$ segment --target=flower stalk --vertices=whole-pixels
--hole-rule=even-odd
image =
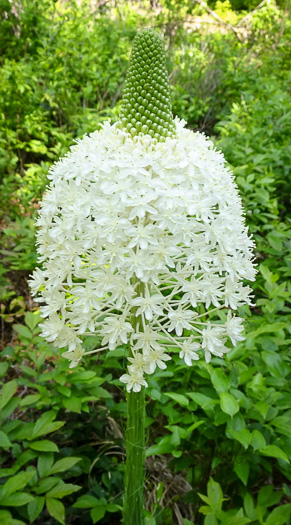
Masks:
[[[132,392],[127,393],[127,416],[126,439],[126,458],[125,479],[124,498],[123,521],[123,525],[144,525],[143,499],[144,481],[145,445],[145,387],[139,392]]]

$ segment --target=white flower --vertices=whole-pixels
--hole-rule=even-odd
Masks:
[[[147,384],[143,375],[152,373],[157,367],[164,369],[170,357],[164,350],[176,346],[188,367],[199,357],[196,352],[201,344],[208,362],[212,355],[221,357],[228,349],[225,344],[228,337],[233,344],[242,340],[242,320],[229,314],[225,323],[216,319],[214,310],[227,307],[234,311],[242,304],[251,304],[251,289],[243,284],[242,279],[254,280],[253,243],[244,224],[243,212],[237,188],[221,154],[205,136],[184,128],[184,122],[176,121],[176,136],[161,143],[144,134],[133,138],[126,131],[106,122],[101,130],[79,140],[66,157],[60,160],[49,172],[50,185],[44,196],[38,219],[37,248],[42,270],[38,269],[32,274],[31,287],[41,305],[42,316],[46,318],[41,325],[42,335],[59,347],[69,347],[64,354],[75,366],[81,358],[82,338],[98,332],[102,337],[101,349],[113,350],[120,344],[129,346],[129,373],[122,376],[128,390],[138,391]]]
[[[142,372],[135,371],[131,371],[130,374],[124,374],[120,377],[120,381],[126,384],[127,391],[129,392],[132,390],[135,392],[140,392],[142,386],[143,386],[147,387],[148,385],[143,376]]]
[[[240,334],[244,331],[244,326],[243,328],[242,324],[244,320],[243,318],[236,317],[232,317],[232,315],[230,311],[228,313],[227,320],[225,324],[226,333],[231,340],[232,344],[235,346],[238,341],[242,341],[246,338]]]
[[[64,354],[61,355],[71,361],[70,362],[69,368],[73,368],[77,366],[82,358],[85,352],[85,350],[80,346],[82,345],[77,345],[77,346],[74,351],[69,351],[62,353]]]
[[[185,340],[181,345],[182,350],[180,351],[179,356],[179,357],[185,361],[186,365],[191,366],[193,360],[199,360],[199,357],[196,351],[200,349],[201,345],[190,340],[189,338],[189,341]]]

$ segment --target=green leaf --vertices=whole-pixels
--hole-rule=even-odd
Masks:
[[[24,488],[34,475],[36,471],[32,471],[28,472],[23,472],[16,475],[8,479],[2,488],[2,495],[6,497],[16,492],[20,489]]]
[[[163,393],[168,397],[169,397],[175,401],[175,402],[184,407],[188,406],[189,405],[189,401],[184,395],[176,393]]]
[[[218,393],[226,392],[229,388],[229,382],[227,377],[223,372],[221,369],[217,369],[212,372],[211,376],[211,380],[213,385],[215,389]]]
[[[241,429],[237,431],[233,430],[229,430],[229,433],[238,441],[243,445],[246,450],[250,444],[252,440],[252,435],[248,429]]]
[[[88,494],[81,496],[73,505],[74,508],[81,508],[86,509],[95,507],[98,503],[99,500],[93,496],[92,496]]]
[[[38,311],[36,312],[27,312],[25,316],[25,322],[26,324],[30,329],[32,332],[34,329],[38,324],[41,319],[40,312]]]
[[[255,450],[262,449],[266,446],[266,442],[264,436],[258,430],[254,430],[252,433],[252,439],[251,444],[254,449]]]
[[[72,412],[79,413],[81,413],[81,409],[82,403],[81,399],[75,396],[71,396],[71,397],[62,399],[63,406],[68,410]]]
[[[0,431],[0,447],[6,449],[12,446],[12,444],[6,434],[2,431]]]
[[[6,506],[18,507],[19,506],[25,505],[30,502],[35,498],[31,495],[23,492],[15,492],[15,493],[8,496],[1,500],[1,505]]]
[[[91,510],[90,515],[94,524],[101,520],[104,517],[106,510],[104,507],[100,506],[96,506]]]
[[[274,445],[269,445],[264,448],[259,450],[260,454],[270,457],[272,457],[285,460],[286,461],[289,463],[289,460],[287,454],[280,448]]]
[[[56,485],[47,493],[47,497],[51,497],[61,499],[65,496],[77,491],[80,490],[81,487],[77,485],[70,484],[66,484],[62,482]]]
[[[33,429],[32,439],[40,436],[49,432],[47,430],[56,417],[56,412],[51,410],[51,411],[44,412],[37,421]]]
[[[46,452],[59,452],[59,450],[56,444],[51,441],[47,440],[44,440],[40,441],[31,442],[29,446],[34,450]]]
[[[33,523],[41,513],[44,506],[45,498],[43,497],[35,497],[34,500],[29,503],[27,509],[28,514],[30,522],[31,523]]]
[[[220,405],[223,412],[231,416],[231,417],[239,411],[239,405],[235,398],[230,394],[225,392],[221,392],[223,393],[220,393]]]
[[[21,398],[20,405],[21,407],[34,404],[35,403],[41,398],[41,395],[39,394],[30,394],[32,395],[28,395],[22,399]]]
[[[57,521],[63,525],[65,525],[65,508],[63,504],[58,500],[53,498],[47,497],[46,500],[46,506],[50,516],[57,520]]]
[[[210,478],[210,480],[207,485],[207,494],[210,502],[212,506],[221,506],[221,504],[223,500],[223,493],[221,488],[219,484],[212,479],[214,478]]]
[[[2,392],[0,398],[0,409],[2,409],[9,401],[13,396],[15,393],[17,389],[17,382],[14,380],[8,382],[3,385]]]
[[[57,477],[48,477],[40,481],[36,487],[34,487],[34,491],[38,494],[46,493],[54,486],[60,482],[59,478]]]
[[[237,475],[239,478],[244,484],[246,487],[247,483],[250,469],[249,463],[245,457],[238,457],[235,462],[234,465],[234,470]]]
[[[54,460],[54,454],[51,452],[45,452],[41,454],[40,454],[38,458],[37,465],[38,472],[40,477],[42,478],[48,476],[52,465]]]
[[[285,525],[289,519],[291,514],[291,504],[285,504],[283,505],[279,505],[281,506],[274,509],[273,509],[269,515],[266,520],[266,525]]]
[[[96,376],[96,372],[90,371],[85,371],[83,372],[74,372],[70,377],[70,382],[86,382],[92,379]]]
[[[14,324],[13,327],[14,331],[18,333],[20,336],[22,338],[26,340],[31,340],[33,336],[32,332],[30,331],[28,327],[20,324]]]
[[[71,457],[66,457],[56,462],[51,468],[49,474],[53,474],[66,471],[73,467],[75,464],[81,460],[81,458]]]
[[[1,363],[0,364],[0,377],[3,377],[7,371],[8,367],[9,367],[9,363],[5,362]]]

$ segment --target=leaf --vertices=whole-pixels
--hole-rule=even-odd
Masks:
[[[219,484],[212,479],[214,478],[210,478],[210,480],[207,485],[207,494],[210,502],[212,506],[215,506],[220,505],[220,507],[223,500],[223,493],[221,488]]]
[[[29,503],[27,509],[28,514],[30,522],[31,524],[35,521],[42,511],[44,505],[45,499],[44,497],[35,497],[34,500]]]
[[[266,442],[264,437],[258,430],[254,430],[252,433],[252,439],[251,444],[254,449],[255,450],[262,449],[266,446]]]
[[[31,479],[35,474],[35,473],[34,469],[33,471],[20,473],[8,479],[2,488],[2,495],[6,497],[16,492],[20,489],[24,488]]]
[[[51,517],[55,518],[57,521],[63,525],[65,525],[65,508],[63,504],[58,500],[53,498],[47,497],[46,500],[46,506],[49,513]]]
[[[60,460],[55,463],[51,468],[49,474],[53,474],[66,471],[73,467],[75,464],[81,460],[81,458],[72,457],[68,457]]]
[[[86,382],[92,379],[96,376],[96,372],[90,371],[85,371],[83,372],[74,372],[70,377],[70,382]]]
[[[231,417],[239,411],[239,405],[235,398],[230,394],[223,391],[220,395],[220,404],[222,411],[231,416]]]
[[[48,452],[59,452],[59,450],[56,444],[51,441],[47,440],[44,440],[40,441],[36,441],[29,444],[30,448],[32,448],[34,450]]]
[[[62,400],[63,406],[67,409],[72,412],[79,413],[81,413],[81,409],[82,403],[81,399],[75,396],[71,396],[70,398],[63,398]]]
[[[248,429],[241,429],[237,431],[233,430],[229,430],[229,433],[238,441],[243,445],[246,450],[250,444],[252,440],[252,435]]]
[[[14,324],[13,327],[14,331],[18,333],[22,339],[29,340],[31,340],[33,336],[32,332],[29,329],[29,328],[23,325],[19,324]]]
[[[61,499],[65,496],[77,491],[80,490],[81,487],[77,485],[70,484],[66,484],[62,482],[53,487],[47,494],[47,497],[51,497]]]
[[[213,385],[215,389],[218,393],[226,392],[229,388],[229,382],[227,377],[220,368],[216,370],[215,369],[211,375],[211,380]]]
[[[47,433],[46,428],[53,422],[56,417],[56,412],[52,410],[50,411],[44,412],[37,421],[35,425],[33,430],[32,439],[44,434]]]
[[[31,495],[23,492],[14,492],[16,493],[12,494],[1,500],[1,505],[6,506],[18,507],[19,506],[25,505],[30,502],[35,498]]]
[[[81,496],[73,505],[74,508],[81,508],[86,509],[95,507],[98,503],[99,500],[93,496],[92,496],[88,494]]]
[[[0,398],[0,409],[2,409],[9,401],[13,396],[15,393],[17,389],[17,384],[15,380],[13,380],[4,384],[2,390]]]
[[[49,475],[50,469],[54,461],[54,454],[51,452],[45,452],[41,454],[40,454],[38,458],[37,465],[38,472],[40,477],[45,477]]]
[[[101,520],[104,517],[106,510],[104,507],[100,506],[96,506],[91,510],[90,515],[94,524]]]
[[[46,493],[54,486],[60,482],[59,478],[57,477],[48,477],[40,481],[36,487],[34,487],[34,491],[38,494]]]
[[[38,401],[41,397],[41,395],[39,394],[30,394],[32,395],[28,395],[22,399],[21,398],[20,405],[20,406],[24,406],[31,405]]]
[[[290,503],[288,504],[284,504],[272,510],[267,519],[265,523],[267,525],[285,525],[289,519],[291,514],[291,505]]]
[[[234,470],[237,475],[242,482],[243,482],[245,486],[247,486],[248,476],[249,476],[250,466],[246,458],[244,457],[238,457],[235,462],[234,465]]]
[[[248,333],[248,338],[254,338],[261,334],[269,333],[273,333],[288,327],[288,324],[284,322],[273,322],[275,323],[264,324],[254,331]]]
[[[2,431],[0,431],[0,447],[6,449],[12,446],[12,444],[6,434]]]
[[[189,400],[183,395],[176,393],[163,393],[168,397],[169,397],[174,400],[174,401],[180,405],[185,407],[189,405]]]
[[[260,454],[270,457],[272,457],[285,460],[286,461],[289,463],[289,460],[287,455],[283,450],[278,447],[274,445],[269,445],[264,448],[259,450]]]
[[[25,315],[25,322],[26,324],[30,329],[32,332],[34,329],[38,324],[41,318],[40,316],[40,312],[38,311],[36,312],[27,312]]]

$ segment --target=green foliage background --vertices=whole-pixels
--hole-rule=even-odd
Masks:
[[[291,397],[290,392],[290,245],[290,211],[291,97],[290,93],[291,33],[288,2],[267,1],[253,12],[259,3],[241,0],[217,1],[201,2],[170,0],[135,2],[113,2],[33,0],[0,0],[0,180],[1,198],[0,225],[1,243],[0,282],[2,338],[0,371],[2,383],[0,433],[1,460],[0,477],[0,522],[4,525],[74,523],[120,524],[123,484],[125,397],[118,380],[126,349],[122,347],[108,355],[93,357],[85,366],[69,372],[58,351],[38,336],[39,313],[29,294],[27,278],[37,262],[34,241],[34,218],[45,186],[47,169],[60,156],[65,154],[76,137],[95,130],[106,118],[117,119],[132,40],[138,28],[155,27],[162,31],[167,49],[174,113],[188,122],[188,126],[211,136],[232,167],[243,199],[247,221],[257,243],[256,256],[259,272],[254,288],[256,306],[239,308],[239,314],[246,318],[247,339],[228,353],[224,361],[216,357],[210,364],[200,361],[190,369],[174,356],[174,364],[150,377],[147,401],[148,444],[145,495],[148,525],[279,525],[290,524]],[[86,340],[87,350],[95,347],[96,341]]]

